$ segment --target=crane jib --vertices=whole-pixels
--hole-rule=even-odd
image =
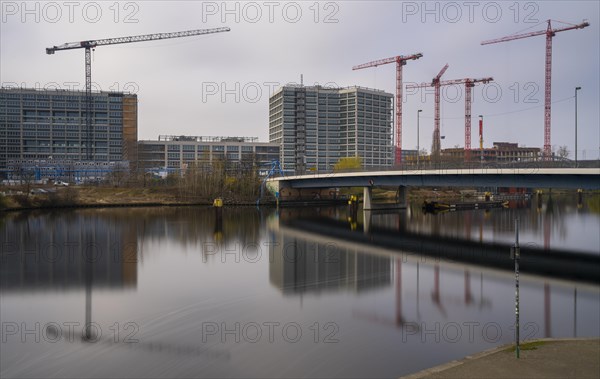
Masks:
[[[143,35],[122,37],[74,42],[68,43],[58,46],[54,46],[46,49],[47,54],[54,54],[56,51],[83,48],[94,48],[98,46],[138,42],[167,39],[202,35],[216,33],[231,31],[229,27],[219,27],[221,28],[204,29],[167,33],[160,33]]]

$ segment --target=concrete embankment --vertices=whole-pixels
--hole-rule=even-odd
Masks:
[[[542,339],[528,342],[521,345],[520,357],[517,360],[513,345],[500,347],[431,368],[403,377],[407,379],[442,378],[600,378],[600,339],[594,338],[592,339]]]

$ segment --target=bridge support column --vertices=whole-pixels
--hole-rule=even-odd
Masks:
[[[403,208],[407,208],[407,187],[405,186],[399,186],[397,192],[397,204]]]
[[[372,187],[364,187],[363,190],[363,210],[371,210],[372,208]]]
[[[369,210],[364,210],[363,213],[363,218],[364,216],[363,223],[363,230],[365,234],[370,234],[371,228],[372,216],[372,212]]]

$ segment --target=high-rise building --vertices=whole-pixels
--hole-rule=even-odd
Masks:
[[[385,167],[392,164],[392,103],[393,95],[381,91],[359,87],[339,88],[327,88],[319,86],[306,87],[289,85],[281,88],[271,96],[269,108],[269,141],[281,145],[280,160],[283,170],[298,173],[317,171],[330,171],[340,158],[360,156],[365,168]]]
[[[137,95],[119,92],[92,92],[92,129],[89,135],[86,126],[86,96],[84,91],[44,89],[0,88],[0,169],[7,169],[9,161],[17,164],[30,165],[40,160],[71,161],[87,161],[89,147],[93,162],[106,162],[135,161],[136,155],[138,122],[137,109]]]
[[[392,135],[393,95],[382,91],[356,87],[340,89],[340,157],[353,157],[358,156],[362,158],[363,168],[381,168],[391,166],[393,162]]]

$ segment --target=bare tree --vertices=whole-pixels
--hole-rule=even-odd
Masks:
[[[557,155],[561,161],[569,157],[569,151],[566,145],[562,145],[564,146],[560,146],[557,151]]]

